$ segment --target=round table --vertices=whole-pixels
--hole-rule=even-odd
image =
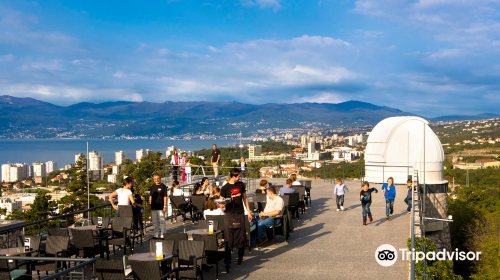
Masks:
[[[37,251],[32,248],[28,249],[30,250],[25,250],[25,247],[13,247],[15,248],[0,249],[0,255],[17,256],[24,254],[28,254],[36,252]]]
[[[156,258],[156,256],[155,254],[147,253],[137,253],[129,256],[128,259],[130,261],[163,261],[171,259],[173,256],[173,255],[168,253],[163,255],[165,256],[162,258]]]
[[[213,233],[209,233],[208,229],[194,229],[196,230],[192,230],[185,232],[189,235],[197,234],[202,235],[217,234],[221,232],[220,230],[214,230]]]
[[[104,226],[99,228],[97,225],[89,225],[87,226],[83,226],[71,228],[68,229],[73,230],[92,230],[97,231],[102,230],[107,228],[105,227]]]

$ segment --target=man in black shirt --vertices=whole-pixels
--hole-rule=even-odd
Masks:
[[[155,184],[151,187],[149,201],[151,209],[153,226],[154,226],[154,238],[163,238],[166,231],[165,214],[167,210],[167,206],[168,188],[161,182],[161,178],[159,174],[154,174],[153,177]],[[161,231],[161,236],[159,235]]]
[[[214,143],[213,145],[213,149],[211,159],[211,163],[214,169],[214,174],[216,178],[218,175],[218,167],[221,155],[220,151]]]
[[[378,192],[379,191],[375,188],[369,188],[369,184],[366,180],[363,184],[363,188],[360,193],[360,200],[362,204],[363,225],[367,226],[366,225],[366,217],[368,214],[371,223],[373,221],[372,216],[370,209],[370,206],[372,202],[372,193],[374,190],[377,194]]]
[[[229,268],[231,264],[231,250],[234,248],[238,248],[238,264],[241,264],[244,254],[244,249],[246,241],[244,206],[248,209],[248,220],[252,222],[252,217],[246,192],[245,184],[239,181],[242,172],[237,168],[233,168],[229,173],[230,181],[222,187],[220,194],[220,199],[229,199],[221,208],[225,213],[224,221],[225,227],[224,233],[225,235],[225,240],[227,241],[225,262],[226,266],[226,271],[229,272]]]

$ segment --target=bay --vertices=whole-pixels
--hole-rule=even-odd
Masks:
[[[30,164],[37,161],[45,162],[50,161],[56,161],[59,169],[63,167],[67,164],[74,164],[75,155],[81,153],[85,154],[86,150],[87,140],[89,143],[89,151],[96,151],[100,153],[106,164],[115,161],[115,152],[122,151],[127,153],[126,158],[136,160],[136,151],[142,149],[148,149],[155,152],[160,151],[164,156],[168,147],[174,146],[181,150],[190,151],[205,149],[211,149],[213,143],[220,147],[238,145],[238,140],[167,140],[145,139],[130,139],[125,140],[107,139],[36,139],[4,139],[0,141],[0,164],[23,162]]]

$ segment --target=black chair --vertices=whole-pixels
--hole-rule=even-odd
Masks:
[[[69,232],[67,228],[57,229],[59,228],[49,228],[48,231],[48,236],[69,236]]]
[[[119,205],[118,208],[119,213],[119,217],[131,217],[133,218],[134,226],[140,228],[141,236],[142,239],[143,226],[142,221],[142,215],[140,214],[136,214],[135,215],[133,206],[129,205]]]
[[[283,196],[284,204],[292,214],[293,217],[295,213],[298,221],[299,219],[299,193],[287,193]]]
[[[107,260],[109,260],[109,252],[108,239],[107,237],[95,238],[92,230],[72,230],[73,242],[75,247],[78,251],[78,256],[85,258],[94,258],[95,255],[99,254],[101,258],[105,258],[104,257],[105,252],[107,256]],[[99,244],[102,240],[106,241],[106,245]]]
[[[253,196],[253,200],[254,204],[256,202],[266,202],[267,200],[267,195],[265,194],[256,194]]]
[[[218,280],[219,262],[225,258],[225,246],[227,245],[227,241],[223,241],[220,245],[216,235],[204,235],[194,234],[193,237],[193,241],[204,241],[205,254],[206,258],[206,263],[210,265],[216,265],[216,279]]]
[[[132,274],[134,279],[141,280],[158,280],[165,279],[175,273],[176,280],[179,279],[179,269],[177,268],[173,269],[163,275],[159,267],[158,261],[130,261],[130,265],[132,269]]]
[[[184,196],[170,196],[169,198],[170,200],[172,212],[171,220],[171,224],[173,221],[174,215],[177,222],[177,216],[181,214],[183,218],[183,222],[185,222],[187,213],[190,213],[192,221],[194,222],[194,219],[191,210],[192,209],[188,203],[186,203]]]
[[[0,280],[10,280],[17,279],[23,276],[27,273],[27,269],[22,269],[12,268],[10,267],[7,259],[1,259],[0,262]]]
[[[179,243],[179,256],[178,260],[179,264],[179,275],[181,278],[194,279],[198,279],[199,276],[203,280],[202,271],[203,263],[206,258],[204,254],[204,241],[192,241],[180,240]]]
[[[206,221],[213,221],[217,223],[217,230],[221,230],[223,233],[224,229],[224,215],[206,215]],[[214,230],[216,226],[214,222]],[[207,227],[208,229],[208,224]],[[201,220],[200,222],[202,222]]]
[[[115,246],[123,246],[123,254],[126,255],[126,249],[128,245],[133,252],[136,239],[140,237],[138,230],[133,228],[133,217],[117,217],[113,219],[111,229],[102,229],[108,232],[108,244],[113,246],[113,251],[115,255]],[[141,239],[141,246],[142,244],[142,237]]]
[[[172,264],[173,260],[177,258],[177,252],[174,252],[174,250],[175,240],[169,240],[151,239],[150,242],[150,247],[149,252],[154,253],[156,253],[156,243],[161,242],[162,244],[162,250],[163,254],[170,254],[174,255],[174,258],[168,261],[165,261],[161,262],[161,269],[163,273],[166,273],[172,269]]]
[[[125,270],[124,262],[121,260],[102,260],[100,259],[96,261],[95,266],[96,273],[98,280],[119,280],[128,279],[131,274],[131,271],[127,273]]]
[[[285,241],[288,242],[289,235],[284,231],[286,231],[285,224],[285,219],[288,219],[291,224],[291,218],[287,218],[291,216],[290,215],[288,209],[289,208],[285,206],[284,210],[283,211],[283,215],[282,215],[271,217],[273,220],[273,226],[265,231],[268,235],[268,236],[272,235],[273,239],[273,244],[275,244],[276,236],[277,235],[281,235],[285,237]],[[277,225],[276,221],[278,221]]]
[[[70,257],[70,253],[68,249],[70,244],[70,236],[52,236],[48,235],[46,242],[46,249],[41,254],[45,254],[45,257]],[[33,270],[36,270],[38,275],[40,271],[45,271],[47,275],[50,270],[55,272],[61,269],[66,267],[66,263],[57,261],[40,261],[32,264]]]
[[[304,214],[306,209],[305,210],[306,198],[306,188],[303,186],[292,186],[292,187],[299,195],[299,207],[301,210],[302,214]]]
[[[191,215],[193,215],[198,219],[203,219],[203,212],[205,209],[206,197],[203,195],[194,195],[196,196],[191,196]]]
[[[188,238],[187,234],[183,233],[178,233],[180,234],[166,234],[164,235],[164,239],[168,241],[170,240],[174,241],[173,253],[171,254],[178,255],[179,253],[179,242],[183,240],[188,240]]]
[[[219,226],[219,222],[217,220],[209,220],[207,215],[207,220],[200,220],[198,223],[198,229],[209,229],[209,225],[210,221],[214,222],[213,223],[213,230],[218,230]]]
[[[29,238],[30,240],[30,247],[37,252],[31,253],[31,256],[34,257],[38,256],[38,251],[40,250],[41,240],[41,236],[24,236],[20,235],[20,241],[19,241],[17,246],[20,247],[24,247],[25,243],[24,245],[25,238]]]

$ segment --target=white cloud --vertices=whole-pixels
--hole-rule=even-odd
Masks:
[[[0,62],[6,62],[13,61],[14,59],[14,55],[12,54],[8,54],[4,55],[0,55]]]
[[[329,92],[323,92],[316,94],[302,97],[297,100],[297,103],[302,103],[306,102],[315,103],[339,103],[347,101],[347,100],[342,97],[342,94],[333,93]]]
[[[282,8],[281,1],[282,0],[240,0],[241,4],[244,6],[258,6],[262,9],[269,8],[273,9],[274,12],[276,12],[280,9]]]
[[[43,61],[30,61],[22,65],[21,68],[23,70],[42,70],[55,71],[59,71],[63,70],[62,60],[52,59],[53,60]]]

